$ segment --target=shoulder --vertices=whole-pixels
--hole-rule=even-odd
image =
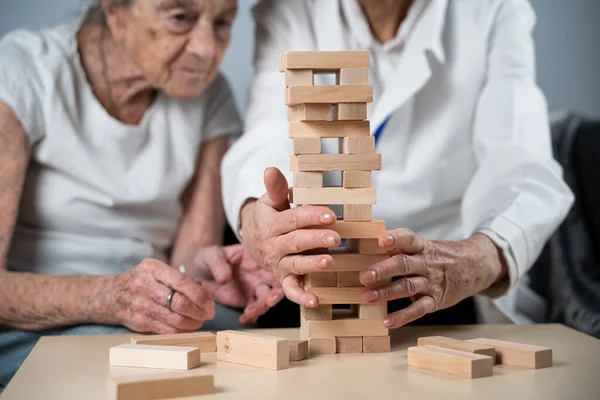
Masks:
[[[448,1],[448,6],[449,12],[462,22],[470,23],[488,24],[492,23],[503,13],[512,13],[531,16],[535,16],[529,0],[480,0],[476,1],[458,0],[454,1]]]

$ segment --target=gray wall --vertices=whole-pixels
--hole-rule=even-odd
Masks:
[[[600,22],[600,0],[531,0],[538,15],[538,24],[535,32],[538,66],[538,80],[548,99],[550,111],[570,110],[600,116]],[[53,25],[78,14],[82,7],[90,2],[86,0],[0,0],[0,36],[13,29],[21,27],[34,28]],[[240,15],[234,27],[233,40],[222,69],[232,85],[236,99],[241,108],[245,107],[246,93],[252,71],[251,65],[253,26],[250,9],[256,0],[239,0]]]

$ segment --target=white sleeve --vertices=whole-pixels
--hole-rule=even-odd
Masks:
[[[29,138],[31,145],[36,144],[44,137],[44,115],[41,102],[44,91],[44,74],[38,70],[35,53],[42,51],[39,37],[35,33],[24,31],[18,31],[5,36],[0,42],[0,102],[4,103],[11,109],[23,126]]]
[[[239,136],[242,131],[242,123],[227,80],[219,73],[203,95],[205,102],[203,133],[203,141],[211,140],[225,135],[234,136]]]
[[[245,131],[244,135],[233,145],[223,160],[222,171],[224,205],[228,221],[233,228],[237,229],[240,209],[247,199],[260,197],[265,191],[263,177],[265,169],[272,166],[279,168],[291,184],[291,174],[289,170],[289,156],[292,151],[292,144],[287,131],[287,114],[284,98],[285,79],[283,74],[279,72],[279,55],[293,49],[290,38],[294,36],[291,26],[292,22],[290,16],[294,14],[295,24],[302,25],[302,13],[306,5],[305,1],[263,0],[254,9],[256,24],[255,73],[249,92]]]
[[[531,34],[535,21],[534,11],[526,0],[506,0],[499,8],[489,42],[487,79],[481,94],[474,124],[474,151],[478,165],[478,169],[467,190],[462,203],[463,227],[467,236],[477,231],[486,234],[501,248],[509,266],[509,279],[496,284],[482,294],[492,297],[504,295],[528,270],[537,258],[548,238],[563,220],[573,202],[573,195],[562,179],[562,169],[552,156],[550,131],[545,98],[535,82],[535,67],[533,43]]]

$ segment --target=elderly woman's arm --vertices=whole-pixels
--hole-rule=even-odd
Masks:
[[[167,333],[195,330],[200,327],[203,321],[214,317],[214,305],[199,285],[190,278],[155,260],[145,260],[136,268],[119,275],[95,276],[52,276],[36,274],[7,272],[7,259],[13,231],[16,223],[23,184],[26,174],[31,150],[28,138],[24,128],[10,108],[0,102],[0,202],[0,326],[13,329],[36,330],[86,323],[95,323],[116,325],[121,324],[137,331]],[[178,291],[172,302],[172,311],[165,307],[164,302],[171,288]]]

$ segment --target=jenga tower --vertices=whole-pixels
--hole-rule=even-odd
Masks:
[[[331,272],[308,274],[304,280],[305,289],[319,298],[320,306],[315,309],[301,308],[301,335],[309,340],[310,353],[379,352],[390,351],[390,337],[382,322],[387,312],[387,303],[367,304],[363,297],[364,288],[358,279],[360,271],[389,256],[377,246],[377,238],[386,230],[384,221],[372,220],[372,206],[376,201],[376,189],[371,186],[371,171],[381,169],[381,154],[375,154],[375,138],[370,136],[370,125],[367,119],[367,103],[373,102],[373,91],[369,81],[369,52],[289,52],[280,57],[280,71],[286,74],[286,103],[288,107],[289,135],[294,141],[294,153],[291,157],[291,168],[294,172],[294,186],[291,190],[290,201],[298,205],[343,205],[343,218],[330,227],[346,240],[346,248],[329,251],[335,261]],[[323,171],[343,171],[343,187],[323,187]],[[326,86],[314,86],[314,73],[336,73],[338,85]],[[321,138],[339,138],[339,154],[322,154]],[[333,305],[346,305],[347,309],[339,308],[333,309]]]

